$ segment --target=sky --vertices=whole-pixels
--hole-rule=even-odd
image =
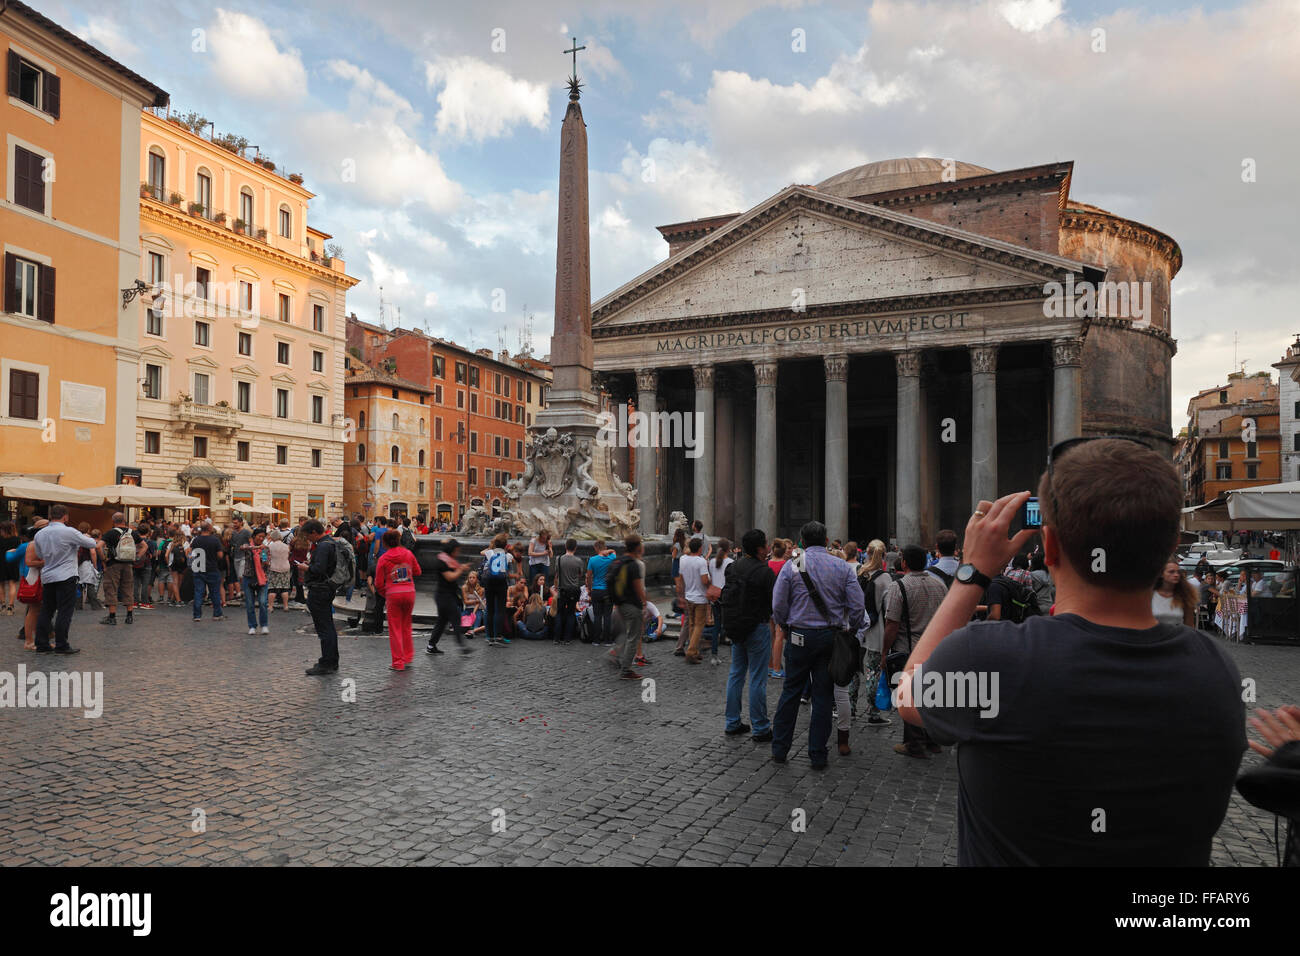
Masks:
[[[1251,372],[1269,368],[1300,331],[1300,259],[1295,238],[1300,187],[1300,0],[1230,2],[1013,0],[842,2],[838,0],[533,0],[202,3],[174,0],[38,0],[41,11],[166,89],[179,112],[194,110],[258,146],[283,169],[301,172],[314,193],[308,222],[333,235],[359,284],[349,295],[349,310],[375,322],[382,292],[386,318],[476,347],[518,349],[529,326],[535,353],[547,353],[554,298],[556,185],[571,36],[587,48],[577,56],[589,139],[593,300],[667,257],[657,225],[746,209],[793,183],[814,183],[860,163],[905,156],[950,157],[998,170],[1073,159],[1072,196],[1165,231],[1180,244],[1185,264],[1173,283],[1173,426],[1181,428],[1192,393],[1224,382],[1237,361]]]

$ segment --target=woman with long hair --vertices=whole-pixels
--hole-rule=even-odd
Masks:
[[[21,542],[15,522],[8,520],[0,522],[0,608],[6,616],[14,615],[16,597],[20,576],[17,563],[5,560],[6,553],[17,548]]]
[[[474,615],[470,624],[467,636],[474,637],[484,632],[486,628],[483,589],[479,583],[477,572],[470,572],[462,588],[461,602],[464,616]]]
[[[1167,562],[1159,579],[1155,582],[1152,598],[1152,612],[1159,623],[1194,626],[1198,596],[1195,590],[1186,579],[1179,565],[1175,560]]]
[[[865,553],[866,559],[858,570],[858,582],[863,587],[865,607],[876,609],[871,625],[862,636],[866,660],[861,682],[868,690],[868,725],[883,726],[891,723],[890,719],[882,715],[876,705],[876,693],[883,664],[882,651],[884,627],[884,594],[894,580],[885,567],[886,546],[880,539],[874,539],[868,543]],[[856,714],[858,687],[856,683],[850,687],[851,713]]]
[[[174,607],[183,606],[180,590],[187,568],[186,543],[184,533],[177,528],[174,533],[164,552],[164,560],[171,571],[166,586],[168,590],[169,606]]]
[[[772,656],[769,671],[769,678],[784,679],[785,673],[782,664],[782,659],[785,634],[774,619],[770,623],[772,638]],[[768,563],[774,575],[779,575],[782,568],[788,558],[790,546],[786,539],[777,538],[772,541],[770,556]]]
[[[518,633],[524,640],[544,640],[547,635],[547,613],[540,593],[533,593],[522,610],[518,623]]]

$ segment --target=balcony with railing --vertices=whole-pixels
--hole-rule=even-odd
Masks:
[[[276,163],[261,154],[259,147],[251,146],[244,137],[231,133],[217,134],[213,123],[197,113],[191,112],[183,114],[168,107],[146,107],[147,111],[159,119],[170,122],[180,128],[259,167],[263,170],[298,186],[303,186],[304,178],[301,173],[289,173],[279,168]],[[250,158],[245,155],[249,147],[256,150],[254,157]]]
[[[229,436],[242,426],[235,409],[227,404],[208,405],[197,402],[187,396],[183,396],[171,403],[172,419],[187,429],[217,430]]]

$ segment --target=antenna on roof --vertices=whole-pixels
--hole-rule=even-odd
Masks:
[[[400,306],[397,306],[396,311],[396,327],[399,328],[401,327],[401,319]]]
[[[383,288],[381,284],[379,287],[379,307],[378,318],[380,326],[386,328],[385,319],[385,308],[383,294]]]

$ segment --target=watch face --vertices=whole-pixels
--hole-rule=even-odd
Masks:
[[[963,583],[968,583],[972,581],[978,573],[975,567],[969,564],[964,564],[958,568],[956,576],[957,580]]]

